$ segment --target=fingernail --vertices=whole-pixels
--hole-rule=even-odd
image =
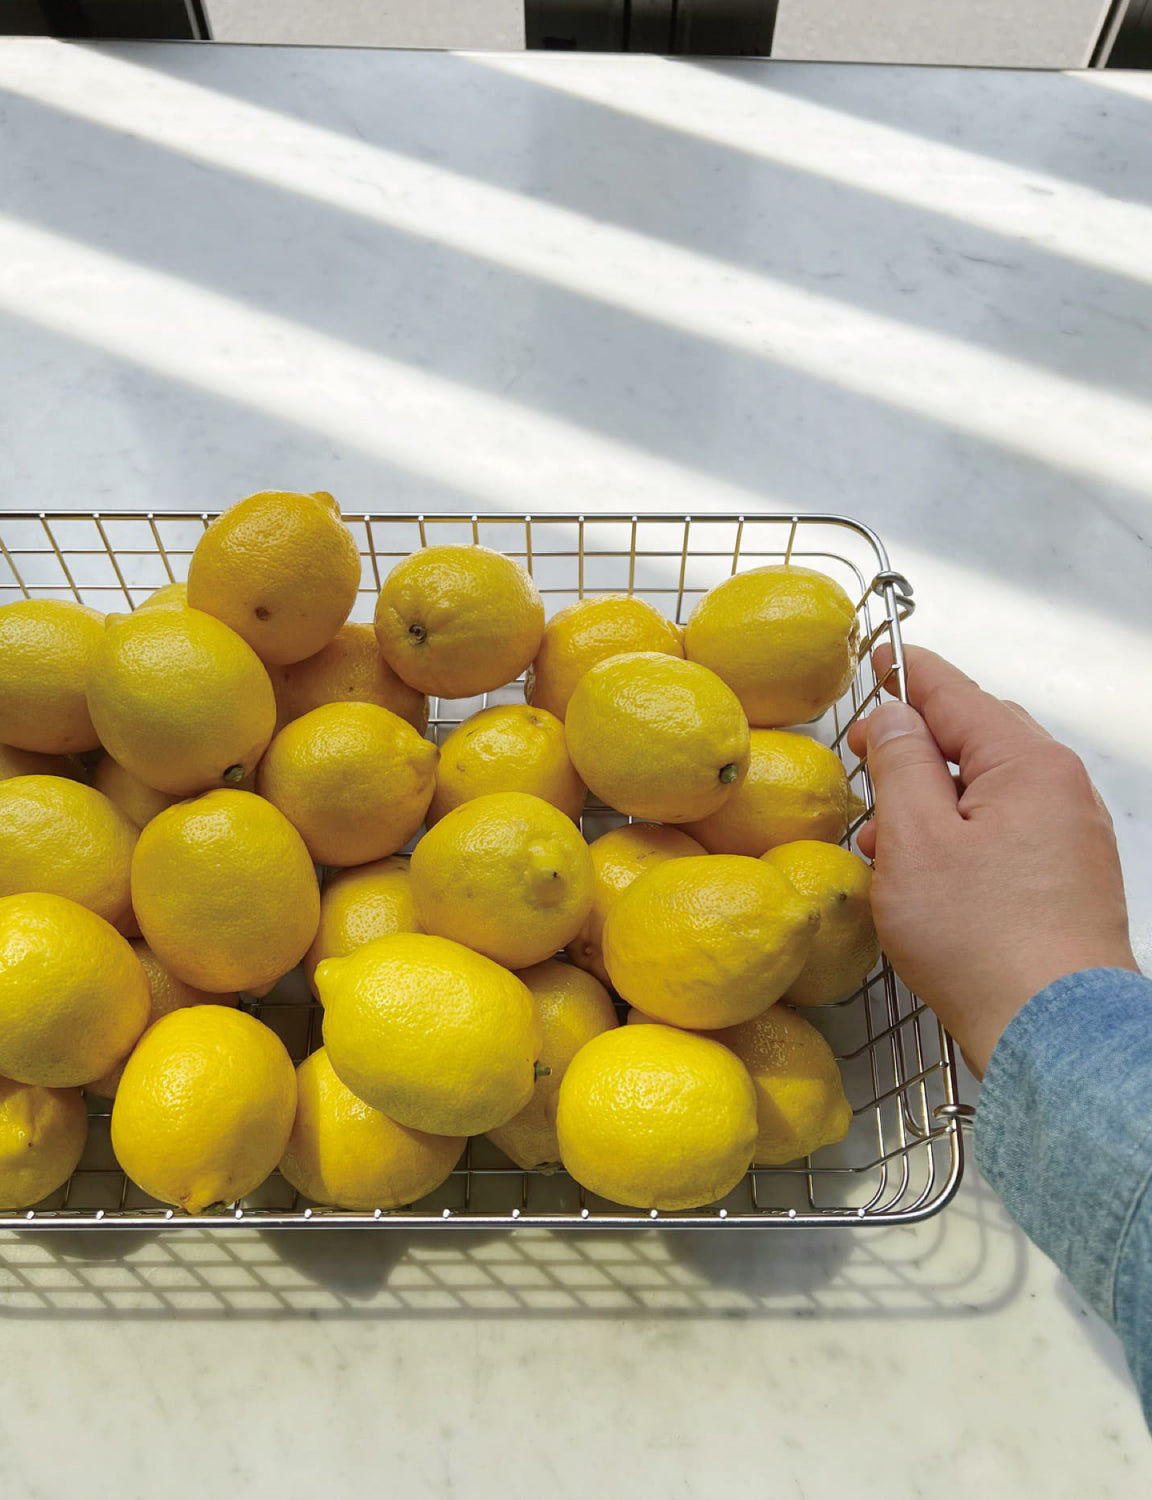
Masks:
[[[867,749],[871,753],[888,741],[904,735],[919,732],[923,727],[923,721],[915,710],[903,702],[895,701],[878,707],[867,720]]]

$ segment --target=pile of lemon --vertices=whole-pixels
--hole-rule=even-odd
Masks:
[[[799,1011],[850,995],[878,960],[866,864],[842,846],[853,800],[837,755],[800,731],[847,690],[859,650],[853,604],[833,580],[800,566],[766,566],[731,577],[702,598],[683,631],[638,597],[589,597],[547,619],[533,580],[515,561],[480,546],[431,546],[401,561],[383,584],[373,625],[347,623],[361,583],[360,553],[331,496],[264,492],[239,502],[205,530],[182,583],[161,589],[131,614],[103,616],[76,603],[31,599],[0,607],[0,1210],[36,1205],[69,1178],[86,1147],[86,1093],[112,1100],[111,1143],[125,1174],[149,1195],[193,1214],[244,1197],[277,1168],[310,1201],[356,1211],[407,1206],[445,1181],[471,1135],[486,1134],[518,1167],[567,1171],[588,1190],[623,1205],[674,1211],[717,1201],[753,1164],[783,1164],[845,1137],[852,1117],[830,1047]],[[323,1010],[323,1046],[294,1069],[280,1038],[237,1000],[262,995],[301,962]],[[426,737],[428,698],[463,699],[504,687],[526,671],[525,702],[478,711],[437,746]],[[632,821],[586,844],[578,823],[587,793]]]

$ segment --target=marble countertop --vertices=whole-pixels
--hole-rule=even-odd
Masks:
[[[918,592],[910,636],[950,655],[994,690],[1020,699],[1082,754],[1117,819],[1139,956],[1152,965],[1152,353],[1152,77],[924,71],[546,55],[473,56],[0,40],[0,507],[53,510],[215,508],[259,487],[329,488],[349,511],[846,511],[873,525]],[[0,1239],[0,1492],[33,1496],[196,1496],[224,1485],[251,1500],[386,1483],[397,1496],[582,1497],[591,1483],[643,1497],[726,1497],[742,1486],[780,1497],[1045,1496],[1127,1500],[1152,1488],[1152,1451],[1115,1340],[1011,1224],[972,1166],[953,1206],[921,1226],[885,1231],[592,1237],[332,1234]]]

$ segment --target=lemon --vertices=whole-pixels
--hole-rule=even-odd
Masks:
[[[391,857],[338,872],[327,882],[322,891],[320,920],[316,935],[304,961],[304,969],[314,993],[316,989],[314,978],[316,968],[324,959],[344,956],[376,938],[400,932],[417,932],[421,930],[412,892],[409,859],[398,856]]]
[[[251,792],[215,791],[163,811],[142,830],[132,864],[132,904],[145,940],[165,968],[187,984],[216,993],[267,988],[301,960],[315,936],[319,919],[319,894],[314,868],[301,836],[274,806]]]
[[[402,1125],[358,1099],[338,1078],[323,1047],[300,1064],[297,1070],[298,1104],[293,1130],[279,1169],[289,1183],[312,1202],[353,1211],[401,1208],[439,1188],[451,1173],[466,1146],[466,1137],[430,1134]]]
[[[839,1070],[828,1043],[813,1026],[784,1005],[774,1005],[757,1017],[733,1027],[710,1033],[713,1039],[730,1048],[748,1070],[756,1093],[758,1132],[753,1160],[759,1165],[781,1165],[809,1155],[821,1147],[837,1143],[847,1136],[853,1113],[845,1095]]]
[[[547,711],[525,705],[501,705],[482,710],[455,728],[442,743],[435,790],[428,816],[429,827],[455,807],[478,796],[496,792],[521,791],[543,798],[575,821],[582,812],[586,789],[569,759],[562,722]]]
[[[92,786],[109,799],[137,828],[141,828],[155,816],[179,799],[173,795],[155,790],[123,767],[108,754],[104,754],[97,764],[92,776]]]
[[[706,851],[695,839],[675,828],[651,823],[633,823],[610,830],[593,841],[588,848],[593,866],[594,890],[592,907],[579,932],[567,946],[568,957],[574,963],[592,973],[604,984],[610,983],[603,959],[602,936],[608,910],[617,897],[642,873],[671,858],[703,855]]]
[[[89,713],[85,692],[88,669],[103,635],[103,617],[96,611],[71,601],[30,599],[0,606],[0,730],[5,744],[21,749],[52,754],[65,754],[97,748],[100,740]]]
[[[267,1026],[244,1012],[219,1005],[198,1005],[173,1011],[150,1027],[125,1065],[111,1115],[111,1139],[116,1158],[127,1176],[148,1195],[197,1215],[212,1205],[235,1202],[259,1186],[277,1165],[289,1140],[296,1109],[296,1073],[282,1042]]]
[[[508,1122],[532,1097],[542,1027],[531,992],[514,974],[483,956],[446,939],[422,934],[398,934],[376,939],[344,957],[325,960],[316,969],[316,983],[325,1007],[323,1035],[331,1065],[344,1084],[361,1100],[407,1126],[435,1134],[462,1136],[483,1132]]]
[[[396,713],[422,734],[427,727],[428,707],[425,696],[401,680],[382,657],[372,625],[347,622],[320,651],[304,660],[271,668],[270,675],[277,702],[279,728],[310,711],[330,703],[348,701],[372,703]]]
[[[179,609],[186,608],[188,604],[187,593],[187,584],[182,582],[172,582],[157,589],[138,605],[136,609]]]
[[[88,702],[101,742],[117,762],[147,785],[175,796],[188,796],[223,783],[236,783],[254,769],[271,737],[275,722],[275,702],[271,684],[260,660],[237,634],[212,616],[195,609],[152,609],[110,618],[93,659],[88,685]]]
[[[85,780],[83,765],[78,759],[68,755],[52,755],[19,749],[11,746],[0,744],[0,781],[30,775],[46,775],[64,777],[77,780]]]
[[[732,798],[708,817],[686,823],[684,828],[710,852],[759,856],[776,845],[803,839],[837,842],[845,833],[849,812],[849,789],[844,765],[832,750],[803,734],[785,731],[756,729],[751,731],[751,757],[747,776]]]
[[[618,1024],[615,1009],[607,991],[592,975],[552,958],[518,973],[535,999],[543,1030],[535,1088],[530,1102],[506,1124],[487,1132],[489,1139],[520,1168],[550,1172],[560,1166],[560,1150],[556,1132],[556,1109],[560,1085],[570,1063],[587,1041]]]
[[[335,866],[359,865],[391,854],[403,846],[422,825],[434,788],[438,749],[396,714],[371,703],[345,702],[318,707],[286,726],[275,736],[258,770],[257,791],[283,812],[303,838],[314,861]]]
[[[59,1089],[21,1083],[0,1077],[0,1211],[24,1209],[41,1201],[67,1181],[79,1163],[87,1141],[88,1123],[84,1101],[78,1089]]]
[[[748,1072],[729,1049],[709,1039],[657,1024],[613,1029],[593,1038],[574,1056],[561,1083],[557,1111],[557,1131],[563,1164],[575,1181],[603,1198],[632,1207],[673,1211],[697,1207],[721,1199],[737,1185],[750,1165],[757,1135],[756,1096]]]
[[[375,628],[381,652],[396,673],[418,691],[449,699],[479,695],[512,681],[530,664],[538,649],[546,625],[542,600],[528,573],[513,560],[482,546],[441,545],[424,548],[400,562],[385,580],[375,612]]]
[[[239,1002],[236,995],[211,993],[186,984],[170,973],[160,962],[141,938],[131,942],[132,949],[144,970],[149,985],[150,1005],[147,1026],[151,1025],[163,1016],[181,1008],[201,1004],[214,1004],[234,1006]],[[103,1076],[86,1084],[85,1093],[102,1098],[115,1099],[126,1058],[119,1065]]]
[[[593,891],[592,861],[586,844],[574,823],[544,800],[526,793],[495,793],[472,800],[446,814],[417,844],[411,859],[413,892],[420,921],[427,932],[450,938],[512,968],[524,968],[554,954],[575,936],[590,910]]]
[[[78,1087],[106,1073],[128,1053],[145,1027],[150,1006],[147,976],[128,942],[106,922],[86,908],[55,894],[30,893],[0,898],[0,1075],[17,1081],[54,1087]]]
[[[526,701],[563,719],[570,699],[580,678],[586,671],[608,657],[624,653],[657,652],[683,658],[683,644],[680,629],[644,600],[622,594],[609,594],[583,599],[557,612],[547,624],[538,652],[525,680]]]
[[[820,926],[802,970],[783,996],[792,1005],[819,1006],[848,997],[862,984],[879,960],[880,951],[871,909],[872,868],[853,852],[831,844],[803,840],[780,846],[765,854],[763,860],[781,873],[820,913]]]
[[[114,924],[127,914],[130,902],[130,867],[138,829],[103,793],[75,781],[53,776],[32,775],[0,781],[0,896],[36,891],[66,896]]]
[[[717,676],[698,664],[655,652],[620,654],[601,662],[582,676],[569,702],[565,724],[569,752],[576,769],[592,792],[610,807],[634,817],[681,823],[716,811],[732,796],[747,772],[750,732],[738,699]]]
[[[772,565],[734,575],[708,592],[694,610],[684,630],[685,656],[714,670],[737,694],[752,726],[778,727],[807,722],[819,716],[848,689],[857,666],[859,628],[852,600],[834,580],[817,571],[792,565]]]
[[[237,502],[214,521],[197,544],[188,572],[188,604],[217,617],[230,627],[267,663],[292,663],[312,656],[327,644],[346,621],[356,599],[361,573],[359,549],[353,535],[341,520],[339,506],[330,494],[264,491]]]
[[[674,859],[655,866],[630,885],[610,907],[603,933],[604,959],[613,984],[624,999],[658,1021],[704,1031],[750,1019],[778,999],[799,974],[811,948],[819,923],[818,912],[784,877],[763,862],[742,856],[713,855]]]

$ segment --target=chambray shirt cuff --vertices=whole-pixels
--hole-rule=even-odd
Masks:
[[[1148,1281],[1152,1268],[1131,1266],[1127,1258],[1151,1232],[1152,1179],[1152,980],[1123,969],[1095,969],[1068,975],[1040,991],[1010,1022],[995,1049],[984,1080],[976,1115],[976,1158],[983,1173],[1027,1235],[1059,1265],[1079,1292],[1110,1323],[1126,1320],[1139,1301],[1139,1281]],[[1131,1357],[1136,1330],[1120,1326]]]

